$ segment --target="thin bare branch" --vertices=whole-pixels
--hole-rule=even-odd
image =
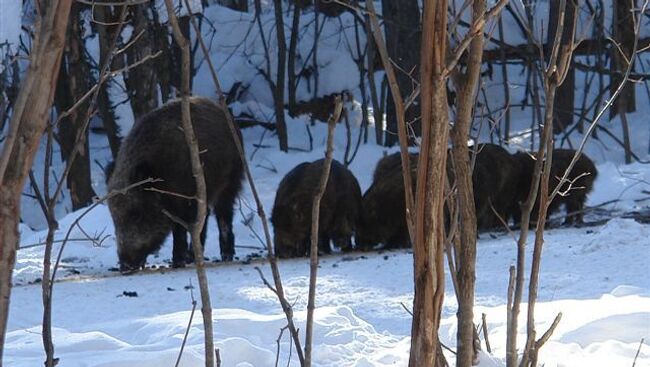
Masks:
[[[500,1],[482,16],[475,20],[470,28],[455,50],[452,51],[450,58],[446,65],[443,75],[449,75],[455,68],[465,50],[470,46],[472,39],[482,34],[486,23],[500,14],[501,11],[509,0],[498,0]]]
[[[197,306],[197,302],[194,298],[194,297],[192,290],[193,286],[190,290],[192,308],[186,329],[184,335],[181,346],[175,365],[175,367],[178,367],[188,338],[189,333],[192,323],[195,312]],[[191,278],[190,280],[190,287],[191,285]]]
[[[201,297],[201,309],[203,320],[205,355],[205,367],[214,367],[215,362],[213,324],[212,319],[212,309],[207,276],[205,269],[201,233],[205,223],[207,195],[206,180],[202,164],[200,158],[199,143],[194,131],[191,117],[190,94],[190,71],[191,65],[189,40],[182,34],[172,0],[165,0],[168,17],[174,38],[182,52],[181,99],[182,126],[186,143],[190,153],[192,173],[195,179],[196,193],[196,217],[195,222],[191,224],[192,247],[194,255]]]
[[[561,312],[556,315],[556,316],[554,320],[548,330],[544,333],[540,339],[536,341],[535,346],[535,347],[538,351],[549,339],[561,320],[562,316]]]
[[[325,191],[329,178],[333,152],[333,133],[342,111],[342,105],[341,96],[335,97],[335,110],[328,122],[327,146],[321,175],[312,204],[310,264],[310,272],[307,314],[304,353],[305,360],[304,367],[310,367],[312,363],[312,351],[313,343],[312,339],[313,335],[313,319],[315,308],[315,302],[316,286],[318,266],[318,251],[319,235],[318,237],[319,225],[320,203]]]
[[[244,152],[242,144],[239,138],[238,128],[235,124],[228,108],[224,94],[219,82],[216,71],[210,60],[211,56],[205,46],[200,32],[196,32],[196,36],[200,41],[201,48],[210,67],[211,76],[218,96],[218,100],[224,111],[228,125],[243,166],[245,175],[247,180],[257,208],[257,213],[261,220],[264,232],[264,237],[268,254],[268,258],[274,280],[275,288],[271,287],[262,276],[265,283],[277,295],[288,322],[288,326],[301,364],[304,364],[304,357],[297,329],[293,320],[293,312],[291,304],[286,299],[278,265],[271,238],[267,217],[256,187],[247,161]],[[190,19],[196,31],[198,26],[191,15]],[[256,0],[255,3],[257,9],[260,1]],[[256,17],[259,23],[259,11]],[[262,275],[261,270],[257,270]]]
[[[640,353],[641,347],[642,347],[644,342],[644,338],[641,338],[635,357],[633,361],[632,367],[635,367],[636,363],[637,360]]]

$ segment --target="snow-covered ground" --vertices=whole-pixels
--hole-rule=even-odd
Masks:
[[[599,172],[588,206],[611,202],[604,207],[616,216],[602,225],[579,228],[558,228],[547,230],[536,315],[538,335],[546,331],[559,311],[564,315],[554,334],[541,351],[540,366],[631,366],[638,350],[637,366],[650,367],[650,226],[622,216],[626,213],[650,209],[650,164],[622,165],[622,148],[602,133],[600,139],[589,142],[585,151],[597,164]],[[57,207],[60,228],[56,234],[55,254],[70,228],[70,240],[65,248],[54,288],[53,313],[55,353],[60,366],[173,366],[192,310],[192,296],[198,299],[194,269],[167,270],[171,255],[171,238],[147,263],[157,269],[125,277],[114,271],[117,262],[113,225],[106,206],[100,205],[72,226],[84,211],[68,213],[66,196]],[[412,252],[398,251],[330,255],[321,259],[317,295],[314,360],[316,366],[406,366],[410,346],[411,317],[405,308],[411,308],[413,293]],[[261,282],[256,266],[270,279],[270,270],[263,258],[265,251],[258,237],[263,233],[249,189],[245,184],[234,222],[238,261],[227,264],[211,262],[208,271],[212,298],[215,336],[224,367],[273,366],[299,364],[286,331],[279,337],[286,321],[275,295]],[[36,201],[26,196],[22,203],[21,245],[16,263],[7,340],[3,354],[6,366],[41,366],[44,359],[40,330],[42,313],[41,286],[44,220]],[[258,70],[266,68],[259,31],[251,16],[211,5],[204,13],[216,26],[203,28],[225,91],[238,81],[249,87],[232,111],[245,111],[263,121],[273,121],[271,92]],[[476,295],[476,323],[486,313],[492,354],[481,353],[479,366],[505,366],[507,269],[516,262],[515,240],[505,233],[483,233],[479,238]],[[287,118],[291,154],[279,153],[275,135],[256,127],[243,131],[247,156],[266,211],[270,212],[279,180],[298,163],[322,158],[326,133],[324,123],[311,126],[307,118]],[[340,20],[325,20],[319,51],[319,96],[347,89],[359,100],[358,73],[351,56],[354,37],[353,18],[345,13]],[[305,258],[280,262],[285,289],[294,306],[299,328],[304,331],[309,265]],[[384,154],[394,152],[374,145],[370,129],[370,143],[361,146],[350,167],[364,191],[370,186],[374,164]],[[629,115],[633,149],[647,161],[649,104],[643,102],[647,92],[638,84],[639,112]],[[195,314],[181,366],[202,366],[203,348],[201,315]],[[455,349],[456,301],[448,280],[440,334],[444,345]],[[90,133],[91,158],[103,165],[111,158],[105,136]],[[204,61],[195,79],[194,93],[214,98],[214,90]],[[502,105],[500,70],[496,67],[494,79],[485,84],[492,103]],[[205,256],[218,260],[216,223],[210,219]],[[274,31],[272,7],[264,7],[261,22],[273,53]],[[513,132],[530,128],[530,110],[513,109]],[[10,1],[0,0],[3,7],[0,40],[18,38],[15,28],[5,21]],[[127,103],[115,107],[124,134],[134,122]],[[341,125],[336,130],[335,159],[343,160],[347,133]],[[304,59],[310,53],[314,27],[306,27],[298,50]],[[99,195],[106,194],[100,166],[93,164],[93,186]],[[520,80],[511,80],[511,100],[520,100],[525,92]],[[306,101],[312,94],[304,80],[298,87],[298,98]],[[601,123],[616,136],[621,136],[619,120]],[[42,182],[43,153],[35,161],[37,181]],[[120,86],[111,85],[113,100],[125,100]],[[519,346],[525,338],[525,313],[521,313]],[[511,145],[528,147],[528,137],[525,132]],[[588,213],[586,221],[602,220],[601,212]],[[89,39],[90,54],[97,54],[96,40]],[[481,130],[479,141],[488,141],[491,133]],[[308,25],[314,18],[308,11],[301,22]],[[308,129],[312,130],[313,150],[309,151]],[[358,127],[351,128],[352,141],[356,141]],[[54,162],[54,171],[61,172],[62,162]],[[574,147],[582,136],[571,134]],[[268,67],[273,75],[275,59]],[[446,351],[451,363],[455,356]]]
[[[598,227],[549,229],[546,238],[536,318],[539,334],[547,329],[558,311],[563,313],[562,321],[540,355],[545,366],[631,366],[642,337],[646,341],[640,351],[636,366],[650,366],[650,225],[617,217]],[[193,269],[155,271],[124,277],[111,270],[118,264],[113,236],[98,244],[87,241],[70,242],[63,253],[59,279],[54,289],[54,336],[56,352],[63,366],[170,366],[176,358],[190,316],[191,294],[187,286],[197,284]],[[404,250],[345,255],[337,254],[322,258],[318,286],[314,355],[317,366],[404,366],[408,361],[411,319],[404,306],[410,307],[413,295],[412,252]],[[286,321],[274,294],[265,287],[254,267],[259,266],[270,280],[270,272],[266,262],[258,258],[251,263],[214,264],[209,268],[215,335],[224,366],[274,366],[278,336]],[[516,262],[515,241],[506,233],[484,233],[479,239],[476,294],[476,322],[486,313],[493,355],[481,354],[481,366],[504,366],[505,346],[506,295],[509,266]],[[42,363],[40,278],[43,246],[20,249],[17,261],[5,359],[8,366],[34,366]],[[313,152],[283,154],[271,147],[255,151],[253,144],[260,142],[262,131],[254,128],[244,132],[250,164],[267,212],[271,208],[278,182],[296,163],[321,157],[326,127],[320,123],[311,129],[316,141]],[[648,208],[648,202],[635,202],[650,185],[650,167],[639,164],[620,166],[607,162],[598,164],[600,173],[588,202],[591,206],[613,199],[622,199],[609,207],[628,211]],[[281,270],[288,298],[295,303],[296,319],[303,330],[309,274],[307,259],[281,261]],[[235,225],[239,258],[262,253],[262,245],[243,221],[252,215],[250,191],[244,190]],[[363,145],[351,166],[364,191],[369,186],[375,162],[381,157],[385,149],[372,145]],[[447,284],[441,331],[443,344],[455,348],[456,304],[451,283]],[[107,208],[101,204],[79,222],[85,233],[111,235],[113,228]],[[197,366],[202,358],[202,323],[197,311],[181,366]],[[286,331],[280,341],[280,365],[298,365],[296,356],[289,353],[290,342]],[[171,255],[170,238],[158,255],[149,257],[149,265],[166,267]],[[218,259],[216,223],[209,223],[207,257]],[[31,232],[25,228],[22,243],[23,247],[42,242],[46,232]],[[335,159],[343,159],[345,132],[339,127],[336,136]],[[81,210],[61,219],[57,239],[62,238]],[[295,125],[290,134],[298,142],[305,127]],[[267,133],[261,144],[275,146],[276,139]],[[84,238],[79,227],[72,229],[70,239]],[[520,338],[525,338],[525,314],[521,315]],[[261,234],[260,221],[255,217],[252,227]],[[137,297],[126,296],[124,292],[137,292]],[[587,221],[601,218],[591,213]]]

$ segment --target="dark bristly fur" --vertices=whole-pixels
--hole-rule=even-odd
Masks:
[[[518,186],[519,172],[519,167],[514,157],[500,146],[493,144],[478,144],[473,178],[477,223],[478,230],[486,230],[503,228],[503,224],[499,218],[500,216],[506,223],[513,212],[513,188]]]
[[[274,239],[276,255],[282,258],[304,256],[309,254],[311,229],[311,215],[313,200],[322,172],[324,159],[309,163],[305,161],[294,168],[282,179],[277,190],[271,219],[274,229]],[[358,182],[352,173],[340,163],[334,160],[331,166],[330,174],[326,188],[320,204],[319,223],[319,252],[331,253],[330,240],[338,247],[345,251],[351,249],[351,238],[357,225],[361,203],[361,192]]]
[[[108,200],[108,204],[115,226],[120,267],[124,270],[138,269],[144,265],[148,255],[159,249],[171,230],[174,234],[173,264],[177,266],[183,266],[191,253],[188,248],[185,229],[171,220],[162,210],[167,211],[187,223],[194,222],[196,215],[196,201],[176,196],[172,193],[191,197],[195,195],[195,180],[192,174],[189,152],[182,129],[180,99],[169,103],[149,113],[136,122],[121,146],[108,182],[108,191],[117,190],[149,177],[163,180],[130,191],[125,195],[117,195]],[[208,99],[191,97],[192,124],[198,141],[207,189],[207,205],[214,210],[218,221],[221,255],[223,260],[232,260],[234,253],[234,235],[232,231],[233,205],[240,191],[243,174],[242,165],[223,111],[218,105]],[[172,194],[150,191],[152,187]]]
[[[359,249],[369,249],[381,243],[386,248],[394,248],[411,247],[406,220],[406,209],[403,178],[401,168],[401,156],[399,152],[383,157],[378,162],[373,175],[373,183],[363,196],[361,216],[355,239],[355,243]],[[413,185],[415,184],[418,153],[410,153],[410,161]]]
[[[569,187],[569,183],[564,183],[558,194],[549,206],[548,215],[555,213],[564,205],[568,215],[565,220],[565,224],[583,223],[583,211],[587,196],[591,191],[598,172],[592,160],[584,154],[582,154],[567,179],[572,182],[570,191],[564,193]],[[519,152],[514,155],[521,168],[521,174],[517,190],[517,201],[522,204],[527,198],[530,188],[535,161],[534,155],[526,152]],[[568,167],[576,151],[569,149],[554,149],[549,182],[549,194],[559,183],[561,178]],[[539,197],[531,214],[531,220],[535,221],[537,217]],[[519,222],[521,213],[519,209],[514,215],[514,221]]]

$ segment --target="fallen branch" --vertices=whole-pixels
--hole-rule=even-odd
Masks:
[[[491,354],[492,353],[491,346],[489,340],[488,328],[487,327],[486,315],[484,312],[482,315],[482,329],[484,336],[486,347],[487,352]]]

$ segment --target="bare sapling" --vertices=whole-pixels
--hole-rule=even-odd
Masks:
[[[559,25],[553,47],[549,64],[545,71],[543,81],[547,104],[546,108],[543,140],[547,148],[545,159],[542,164],[543,152],[541,146],[537,154],[537,160],[535,169],[536,173],[539,165],[543,165],[539,192],[540,200],[538,219],[536,230],[528,293],[527,328],[527,340],[519,366],[537,366],[540,348],[546,343],[561,320],[562,312],[557,315],[549,328],[541,337],[537,338],[534,314],[536,302],[542,251],[544,242],[544,229],[546,222],[546,213],[551,202],[561,190],[571,190],[572,183],[567,178],[581,154],[588,138],[605,111],[610,108],[628,81],[637,49],[641,23],[633,8],[632,16],[635,32],[631,57],[628,61],[627,68],[622,80],[611,97],[605,104],[586,132],[572,160],[557,185],[549,192],[548,184],[552,162],[552,123],[552,111],[557,87],[562,84],[570,67],[571,54],[577,46],[575,40],[575,21],[565,22],[566,17],[577,18],[577,7],[571,6],[562,1],[560,5]],[[645,0],[639,14],[643,14],[648,5],[649,1]],[[562,32],[565,24],[573,24],[573,29],[566,29]],[[566,15],[568,9],[574,10]],[[567,183],[569,188],[563,188]]]
[[[218,98],[218,102],[224,111],[226,119],[240,157],[249,186],[255,201],[257,212],[263,227],[264,241],[268,254],[267,258],[272,272],[274,286],[266,281],[261,270],[257,268],[260,275],[265,284],[277,296],[284,313],[287,319],[287,325],[301,366],[304,365],[304,355],[298,330],[293,319],[293,308],[290,302],[286,298],[270,232],[268,223],[268,219],[256,187],[244,152],[242,143],[239,139],[238,127],[234,121],[226,103],[226,99],[222,89],[214,66],[210,57],[209,51],[205,44],[197,22],[191,14],[190,20],[209,68],[211,77],[213,81]],[[256,0],[256,10],[260,2]],[[188,0],[185,0],[185,4],[189,7]]]
[[[522,204],[521,230],[517,245],[517,263],[512,304],[508,305],[507,345],[506,360],[507,366],[516,366],[518,358],[516,344],[518,317],[524,284],[524,278],[525,250],[530,222],[530,216],[537,199],[539,203],[532,263],[529,284],[527,330],[527,339],[519,366],[536,366],[538,351],[542,344],[536,340],[534,313],[544,237],[544,230],[546,222],[546,216],[549,204],[548,186],[552,162],[553,144],[553,109],[556,91],[566,77],[574,47],[575,26],[571,29],[564,30],[566,11],[566,0],[561,0],[558,24],[552,49],[546,66],[543,72],[544,91],[546,99],[544,119],[544,125],[534,167],[531,185],[527,200]],[[577,13],[575,9],[569,16],[575,18]],[[555,324],[559,322],[559,314]]]
[[[165,0],[168,15],[174,38],[182,52],[181,98],[182,124],[185,139],[190,152],[192,173],[195,179],[196,185],[195,199],[197,204],[197,211],[195,223],[190,224],[192,245],[201,296],[201,310],[203,318],[205,353],[205,367],[215,367],[214,341],[212,318],[212,309],[208,285],[208,281],[205,269],[203,253],[203,247],[201,241],[201,232],[205,223],[206,211],[206,187],[204,171],[200,159],[198,141],[193,129],[190,110],[190,47],[188,39],[183,35],[177,19],[172,0]],[[191,14],[191,7],[187,9]]]
[[[328,121],[328,132],[325,159],[319,183],[314,196],[312,207],[310,259],[310,274],[307,313],[305,341],[305,360],[304,367],[310,367],[312,364],[313,332],[313,319],[315,307],[316,284],[318,267],[319,217],[321,200],[324,194],[330,173],[333,151],[333,135],[336,124],[341,115],[342,107],[341,97],[337,96],[335,100],[335,109],[333,114]]]
[[[12,276],[19,240],[18,223],[20,216],[20,200],[22,190],[37,151],[39,141],[47,125],[49,111],[53,100],[56,82],[62,57],[68,20],[72,3],[70,0],[55,0],[42,3],[36,21],[29,66],[17,99],[14,105],[8,134],[0,154],[0,366],[2,362],[9,310]]]
[[[482,24],[477,30],[477,36],[472,39],[468,51],[465,72],[457,71],[452,73],[457,92],[457,107],[456,120],[451,130],[451,134],[456,190],[456,195],[459,220],[459,232],[455,237],[456,245],[452,247],[453,252],[448,252],[447,257],[456,257],[457,269],[457,281],[456,296],[458,300],[458,309],[457,314],[458,322],[456,367],[468,367],[478,362],[477,352],[474,348],[473,338],[474,334],[473,312],[474,296],[476,257],[477,223],[474,202],[474,195],[470,151],[467,145],[472,124],[476,94],[480,76],[484,41]],[[474,23],[486,13],[486,0],[474,0],[472,10],[472,19]]]

